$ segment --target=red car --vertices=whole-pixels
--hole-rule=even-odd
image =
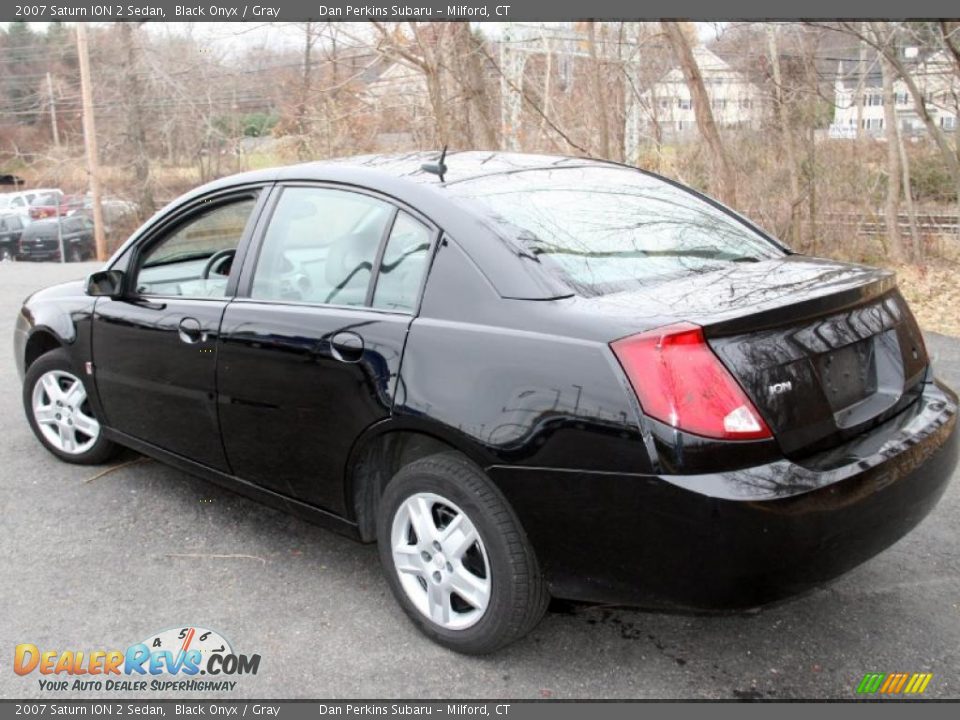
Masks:
[[[79,196],[68,196],[58,190],[43,193],[34,198],[30,205],[29,212],[31,220],[37,220],[60,216],[65,216],[71,211],[83,205],[83,198]]]

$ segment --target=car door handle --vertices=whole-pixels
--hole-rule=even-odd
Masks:
[[[185,343],[192,344],[199,342],[205,339],[205,333],[203,333],[200,322],[196,319],[191,317],[184,317],[179,323],[178,328],[180,340]]]
[[[354,363],[360,360],[363,354],[364,348],[364,343],[362,337],[355,333],[348,331],[342,331],[335,334],[331,339],[331,352],[334,358],[340,361],[350,363]]]

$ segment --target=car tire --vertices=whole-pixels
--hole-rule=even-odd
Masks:
[[[401,469],[388,483],[379,505],[377,532],[380,558],[391,590],[410,619],[431,640],[454,651],[472,655],[492,652],[523,637],[540,622],[550,599],[533,550],[513,510],[481,469],[457,452],[445,452],[419,459]],[[474,535],[478,540],[467,546]],[[456,591],[465,588],[463,597]]]
[[[74,245],[68,250],[67,257],[67,262],[82,262],[84,258],[83,254],[78,246]]]
[[[60,459],[73,464],[92,465],[106,463],[120,447],[105,438],[87,397],[87,389],[80,374],[75,371],[65,350],[59,348],[47,352],[30,365],[25,375],[22,395],[24,407],[31,429],[44,447]]]
[[[0,261],[11,261],[11,262],[15,260],[15,254],[7,247],[3,247],[5,248],[0,249]]]

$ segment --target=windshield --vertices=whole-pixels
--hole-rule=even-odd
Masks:
[[[485,216],[499,234],[534,256],[580,295],[597,295],[634,288],[647,281],[717,269],[729,263],[752,262],[783,256],[784,252],[743,222],[692,193],[664,181],[627,168],[570,166],[531,170],[472,179],[447,185],[449,191]]]

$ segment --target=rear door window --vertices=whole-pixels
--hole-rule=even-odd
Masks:
[[[286,187],[273,213],[262,244],[250,293],[254,299],[350,306],[362,306],[366,304],[378,250],[396,208],[388,202],[364,194],[336,189],[315,187]]]
[[[380,264],[373,301],[373,307],[406,312],[413,312],[416,307],[420,286],[428,265],[429,254],[433,233],[429,228],[405,212],[400,211],[394,223]]]

